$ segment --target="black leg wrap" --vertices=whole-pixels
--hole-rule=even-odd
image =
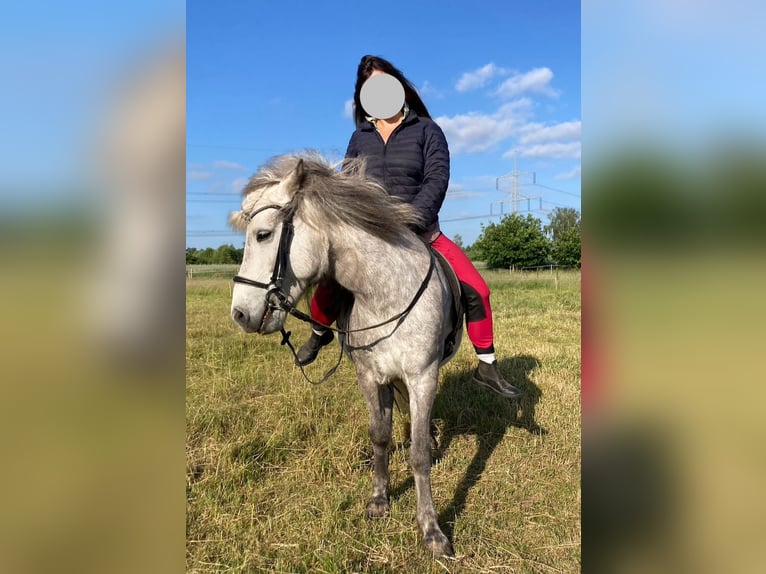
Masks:
[[[490,345],[489,347],[485,348],[481,348],[474,346],[475,351],[477,355],[487,354],[491,354],[495,352],[495,350],[494,345]]]
[[[476,290],[465,282],[460,282],[461,286],[464,306],[466,310],[466,322],[473,322],[482,320],[486,318],[486,310],[481,297]]]

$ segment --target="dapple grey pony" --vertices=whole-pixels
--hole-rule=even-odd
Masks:
[[[340,171],[318,156],[280,156],[264,166],[250,179],[243,192],[242,211],[231,213],[230,224],[246,233],[243,261],[233,289],[231,313],[234,320],[245,332],[267,334],[282,330],[287,314],[310,286],[331,278],[353,294],[353,305],[346,308],[338,320],[339,338],[347,355],[354,364],[360,388],[369,407],[374,466],[372,497],[366,508],[369,517],[382,517],[389,512],[388,484],[394,392],[401,393],[409,409],[411,429],[410,457],[417,497],[417,517],[425,547],[437,555],[453,555],[452,545],[440,528],[433,503],[430,479],[431,459],[430,416],[437,388],[440,363],[446,362],[445,343],[455,311],[446,278],[430,250],[407,226],[418,222],[414,208],[388,195],[382,187],[364,176],[364,162],[346,162]]]

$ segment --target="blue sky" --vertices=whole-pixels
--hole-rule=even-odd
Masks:
[[[93,142],[109,109],[111,88],[122,79],[127,68],[142,62],[141,55],[183,37],[183,2],[179,0],[136,0],[126,3],[97,0],[69,0],[65,2],[52,2],[48,0],[4,3],[0,23],[0,129],[4,137],[0,137],[0,195],[5,202],[11,194],[20,201],[29,201],[44,195],[64,196],[73,189],[82,189],[90,167]]]
[[[467,245],[481,232],[481,224],[500,220],[483,215],[509,210],[510,178],[500,179],[501,191],[496,190],[497,178],[512,172],[516,152],[519,172],[535,172],[535,186],[529,173],[520,178],[522,196],[535,198],[520,204],[547,223],[547,212],[558,206],[580,208],[580,3],[564,0],[489,1],[478,4],[465,1],[389,2],[362,10],[360,2],[242,1],[212,2],[190,0],[187,5],[187,247],[204,247],[230,243],[241,247],[243,238],[227,229],[226,214],[239,206],[239,194],[248,176],[272,155],[313,148],[332,158],[341,159],[353,129],[348,105],[352,98],[357,64],[364,54],[380,55],[392,61],[417,86],[431,114],[445,132],[451,151],[451,179],[447,198],[441,212],[442,228],[450,237],[460,234]]]

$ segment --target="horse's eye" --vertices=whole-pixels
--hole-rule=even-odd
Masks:
[[[256,241],[258,242],[262,242],[268,239],[272,234],[272,232],[267,230],[262,230],[257,232],[256,233]]]

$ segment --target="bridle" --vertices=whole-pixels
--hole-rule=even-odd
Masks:
[[[283,283],[287,267],[294,234],[293,218],[295,210],[288,205],[269,204],[244,215],[245,220],[248,224],[257,214],[269,209],[276,209],[284,214],[276,259],[269,283],[260,282],[238,275],[233,278],[234,282],[266,290],[267,309],[262,322],[264,322],[270,313],[277,310],[283,310],[303,322],[310,323],[315,327],[346,335],[375,329],[397,321],[396,329],[411,311],[427,288],[435,266],[435,257],[429,250],[430,262],[428,270],[419,288],[408,306],[401,312],[382,322],[366,327],[354,329],[340,329],[317,321],[307,314],[297,309],[289,294],[285,292]],[[300,367],[304,377],[312,384],[320,384],[332,376],[339,365],[343,354],[342,344],[338,363],[318,382],[314,382],[306,375],[302,365]],[[282,327],[280,331],[282,335],[281,345],[287,345],[295,357],[297,353],[289,339],[291,333]]]
[[[246,222],[248,223],[258,214],[269,209],[276,209],[284,213],[282,228],[276,259],[269,283],[263,283],[238,275],[234,276],[233,281],[266,290],[266,297],[268,306],[267,313],[281,309],[289,312],[295,308],[288,293],[283,290],[283,284],[294,233],[293,220],[294,210],[277,204],[270,204],[259,208],[244,216]]]

